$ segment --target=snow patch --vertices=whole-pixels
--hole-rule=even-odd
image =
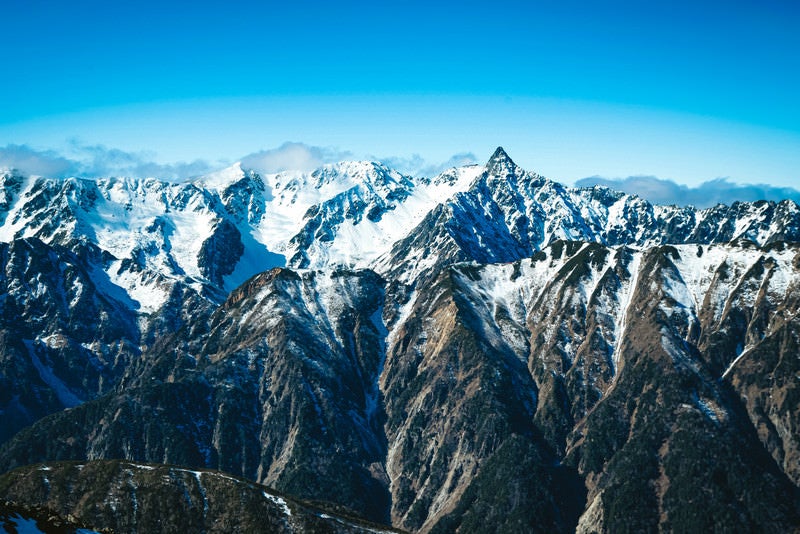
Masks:
[[[620,308],[622,312],[619,319],[615,325],[615,331],[616,341],[612,355],[613,367],[612,371],[616,379],[618,371],[621,354],[621,345],[627,330],[628,322],[628,314],[633,304],[633,298],[638,282],[640,274],[641,253],[634,253],[631,261],[628,266],[628,270],[631,274],[631,278],[622,296]]]
[[[738,355],[729,365],[726,369],[721,376],[723,379],[727,377],[742,358],[745,357],[750,350],[750,348],[743,350]]]
[[[220,192],[224,190],[231,185],[245,177],[245,172],[242,168],[241,162],[237,162],[230,166],[221,170],[207,174],[193,181],[195,185]]]
[[[282,497],[276,496],[263,491],[262,493],[264,497],[279,506],[282,510],[285,516],[290,517],[292,516],[292,512],[287,503]]]
[[[129,463],[129,466],[144,470],[153,470],[156,469],[152,466],[145,465],[141,464]]]
[[[42,381],[51,388],[63,406],[70,408],[80,405],[84,402],[70,391],[70,390],[62,380],[55,375],[52,368],[45,366],[39,357],[33,341],[27,340],[23,340],[29,354],[32,363]]]
[[[396,318],[390,326],[390,330],[386,337],[386,350],[387,354],[392,351],[396,343],[396,339],[401,326],[408,320],[414,308],[416,301],[417,293],[416,290],[410,294],[406,303],[402,305]]]
[[[121,271],[121,260],[112,263],[108,270],[109,280],[111,284],[125,289],[130,300],[136,303],[134,309],[150,314],[154,313],[160,309],[168,299],[169,290],[162,281],[155,277],[147,278],[145,274],[128,271]]]

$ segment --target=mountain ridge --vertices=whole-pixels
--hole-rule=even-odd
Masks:
[[[19,415],[0,447],[0,471],[42,461],[111,459],[219,469],[303,498],[332,501],[374,521],[422,532],[476,532],[486,528],[541,531],[699,530],[736,527],[798,530],[800,523],[797,462],[800,455],[796,346],[800,292],[800,210],[792,201],[743,203],[700,210],[662,206],[604,188],[569,188],[518,167],[500,147],[486,165],[452,169],[433,178],[409,178],[375,163],[335,164],[318,171],[264,176],[236,167],[207,179],[177,185],[151,181],[56,182],[2,175],[1,234],[10,240],[0,283],[0,333],[10,340],[2,353],[0,410]],[[702,486],[709,496],[704,506],[689,497]],[[708,463],[709,449],[726,470]]]
[[[113,460],[101,460],[90,462],[52,462],[10,472],[0,477],[3,494],[33,502],[22,509],[51,510],[43,514],[53,516],[55,511],[68,518],[81,517],[81,521],[103,532],[170,531],[189,529],[206,532],[282,532],[387,533],[400,531],[348,516],[340,511],[315,503],[298,500],[267,487],[211,470],[190,470],[175,466],[156,464],[142,464]],[[85,528],[77,532],[88,534],[89,530]]]

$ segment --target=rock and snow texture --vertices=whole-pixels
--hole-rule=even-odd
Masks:
[[[262,176],[237,164],[222,171],[182,183],[170,183],[151,178],[55,179],[19,176],[11,171],[0,175],[0,242],[34,236],[49,244],[72,246],[81,241],[90,241],[104,253],[100,266],[111,282],[125,290],[139,312],[154,313],[166,303],[176,281],[215,297],[217,302],[251,276],[273,267],[320,268],[337,265],[390,271],[402,263],[415,263],[413,274],[445,257],[449,260],[472,260],[484,263],[513,261],[527,256],[558,239],[592,241],[608,245],[649,246],[670,243],[706,243],[748,239],[762,245],[777,240],[800,240],[800,210],[793,202],[722,205],[704,210],[652,205],[639,198],[598,187],[583,189],[569,188],[519,168],[500,147],[485,166],[472,165],[447,171],[435,177],[411,178],[374,162],[346,162],[328,165],[310,173],[288,172]]]
[[[112,458],[186,465],[180,476],[197,491],[197,511],[210,510],[205,466],[245,477],[309,499],[333,501],[371,519],[414,531],[480,531],[486,528],[553,531],[698,530],[742,524],[780,531],[797,524],[800,514],[791,498],[800,482],[800,420],[797,352],[800,327],[800,210],[793,202],[738,204],[701,209],[651,205],[640,198],[601,188],[572,189],[520,168],[499,148],[486,165],[452,169],[436,177],[407,177],[375,162],[343,162],[308,173],[288,172],[263,176],[237,166],[180,184],[149,179],[55,180],[6,174],[0,176],[1,323],[0,406],[7,424],[0,453],[0,469],[44,460]],[[266,498],[285,522],[295,510],[290,501],[267,492]],[[701,504],[686,497],[702,487],[709,498]],[[12,438],[18,429],[57,411]],[[719,473],[708,458],[728,468]]]
[[[65,458],[82,449],[88,457],[117,457],[223,469],[307,498],[333,500],[370,517],[414,531],[458,525],[466,531],[480,530],[482,516],[502,523],[524,508],[542,529],[560,531],[573,529],[584,506],[607,498],[600,514],[595,503],[581,524],[600,516],[611,531],[629,524],[609,505],[630,489],[603,474],[635,460],[633,471],[642,471],[645,488],[661,479],[653,498],[663,500],[669,524],[693,525],[680,515],[680,493],[695,484],[679,466],[698,463],[691,439],[713,440],[735,476],[758,488],[760,497],[741,512],[754,524],[788,525],[798,517],[785,509],[772,519],[757,510],[781,502],[790,482],[770,462],[781,461],[790,475],[798,440],[783,432],[765,433],[763,445],[748,428],[744,409],[730,394],[731,380],[741,366],[768,363],[760,354],[784,336],[800,301],[799,245],[756,247],[753,243],[663,246],[643,250],[559,240],[531,257],[508,264],[457,263],[443,269],[428,285],[409,294],[406,303],[393,312],[387,282],[371,271],[300,271],[278,268],[257,276],[232,293],[197,336],[178,331],[162,351],[153,352],[154,369],[119,394],[63,412],[12,440],[0,454],[3,469],[40,460],[30,440],[46,440],[54,457]],[[588,495],[566,507],[553,504],[563,484],[585,484]],[[721,510],[733,505],[739,491],[695,474],[711,487]],[[775,400],[770,420],[793,429],[792,405]],[[656,518],[661,512],[647,504],[635,517]],[[513,483],[495,495],[497,480]],[[659,451],[665,439],[673,447]]]
[[[700,210],[691,207],[655,206],[638,197],[613,191],[603,187],[570,188],[519,168],[502,149],[498,149],[467,191],[457,193],[438,210],[431,211],[424,221],[402,240],[397,242],[390,253],[375,265],[380,272],[395,272],[411,258],[414,264],[405,266],[405,279],[412,280],[425,266],[434,265],[444,256],[451,261],[471,260],[481,263],[509,262],[528,257],[538,250],[558,240],[595,242],[610,246],[650,247],[665,244],[698,243],[723,243],[742,238],[763,245],[776,241],[800,241],[800,208],[790,200],[779,203],[759,202],[751,204],[743,203]]]

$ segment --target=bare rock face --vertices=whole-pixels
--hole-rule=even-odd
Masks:
[[[234,224],[224,218],[215,223],[211,234],[203,243],[198,254],[198,265],[202,274],[217,287],[223,287],[223,277],[233,273],[236,264],[244,251],[244,247],[241,240],[241,234]]]
[[[0,259],[4,268],[0,274],[0,355],[0,407],[3,423],[0,427],[0,440],[6,440],[19,430],[48,414],[73,407],[111,391],[119,382],[129,362],[139,356],[138,328],[135,314],[114,291],[109,291],[93,275],[92,264],[86,258],[97,254],[97,250],[88,245],[81,256],[63,247],[51,247],[34,238],[0,244]]]
[[[122,457],[199,467],[212,467],[247,477],[308,498],[334,501],[377,520],[387,520],[389,498],[382,464],[386,452],[378,378],[382,361],[382,280],[372,272],[302,273],[278,269],[259,275],[237,290],[210,318],[207,332],[195,340],[191,326],[177,332],[162,352],[146,355],[154,362],[145,374],[119,393],[76,407],[72,412],[58,413],[25,431],[9,444],[13,465],[25,465],[42,456],[63,459]],[[61,440],[65,432],[76,433],[75,439]],[[73,423],[82,427],[80,432],[68,430]]]
[[[467,510],[484,520],[491,519],[504,526],[508,510],[493,509],[507,498],[524,502],[541,518],[543,528],[560,530],[565,522],[552,497],[552,458],[536,434],[533,420],[536,404],[536,386],[525,365],[507,345],[495,343],[483,333],[482,318],[469,301],[458,272],[446,270],[426,292],[421,292],[413,302],[409,315],[390,342],[383,382],[387,414],[387,432],[390,445],[387,469],[391,480],[392,500],[392,517],[396,523],[413,530],[429,527],[443,520],[454,525],[461,523]],[[499,486],[504,479],[515,480],[505,492],[491,495],[491,506],[477,496],[483,482]],[[488,515],[477,513],[482,505]]]
[[[644,253],[620,345],[620,369],[611,388],[571,435],[566,462],[576,465],[589,484],[590,510],[584,524],[593,516],[602,517],[603,531],[666,529],[671,530],[705,530],[711,528],[735,528],[740,524],[752,529],[787,530],[797,524],[796,488],[759,442],[740,400],[706,362],[696,343],[704,328],[714,329],[700,321],[692,303],[697,288],[680,272],[691,250],[664,247]],[[783,297],[762,278],[759,288],[767,300]],[[691,497],[690,489],[703,487],[705,496],[701,503]],[[746,332],[729,332],[731,336],[746,338]],[[704,270],[709,274],[719,269],[712,264]],[[592,508],[600,498],[602,513]],[[756,256],[750,260],[757,264],[764,258]],[[706,318],[713,322],[715,313],[710,311]],[[724,307],[715,302],[716,314]],[[790,266],[783,265],[784,273],[791,272]],[[711,305],[710,299],[697,299]]]
[[[771,313],[770,327],[764,338],[746,354],[740,354],[741,359],[728,376],[735,390],[743,401],[759,438],[775,460],[795,485],[800,485],[800,430],[797,426],[800,422],[800,397],[800,387],[797,377],[800,372],[800,364],[795,356],[800,349],[796,333],[800,327],[796,314],[797,304],[790,306],[782,305]]]
[[[603,188],[572,189],[523,170],[500,148],[485,166],[452,170],[432,179],[411,179],[377,164],[362,162],[329,166],[309,174],[258,175],[239,167],[188,184],[166,184],[154,180],[58,181],[3,175],[0,231],[13,239],[0,245],[0,411],[0,472],[40,462],[79,460],[98,483],[73,465],[56,468],[69,488],[57,499],[42,491],[42,473],[28,467],[0,479],[0,497],[29,495],[29,502],[123,529],[149,527],[160,509],[155,499],[137,502],[126,488],[155,484],[166,501],[188,494],[169,521],[202,529],[245,528],[221,509],[263,512],[274,529],[343,528],[351,523],[293,523],[272,500],[235,492],[203,469],[218,470],[393,527],[422,532],[573,532],[753,530],[788,532],[800,529],[800,404],[798,374],[800,291],[800,209],[794,203],[739,203],[702,210],[660,206]],[[224,519],[210,523],[201,493],[219,482],[215,498]],[[116,218],[140,222],[125,243]],[[137,461],[186,467],[136,467]],[[381,240],[382,231],[398,237],[392,244]],[[150,501],[147,514],[130,507]],[[114,494],[118,513],[103,498]],[[403,232],[389,225],[413,221]]]

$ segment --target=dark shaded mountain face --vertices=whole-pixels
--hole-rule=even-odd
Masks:
[[[34,237],[0,244],[0,258],[3,268],[0,278],[0,347],[0,404],[3,408],[3,424],[0,428],[0,439],[7,440],[18,430],[47,414],[75,406],[112,390],[119,381],[128,365],[139,356],[139,331],[135,313],[115,298],[114,290],[104,291],[103,284],[110,285],[92,266],[92,260],[102,261],[102,253],[90,245],[80,246],[76,252],[57,245],[50,247]]]
[[[405,530],[429,532],[539,531],[578,532],[745,530],[787,532],[800,530],[800,322],[800,210],[793,202],[722,205],[706,210],[659,206],[603,188],[571,189],[521,169],[499,148],[485,166],[454,169],[432,179],[406,178],[378,164],[345,163],[313,172],[262,176],[237,168],[187,184],[126,180],[57,182],[5,174],[3,267],[0,361],[0,405],[5,422],[0,449],[0,472],[40,462],[116,460],[94,487],[73,465],[61,464],[70,496],[56,502],[41,494],[41,473],[32,468],[16,472],[39,487],[0,480],[0,497],[51,507],[95,524],[145,532],[151,512],[95,523],[89,507],[130,475],[148,485],[170,478],[169,492],[198,494],[191,473],[208,467]],[[62,203],[61,222],[48,226],[42,214],[41,194]],[[188,526],[205,520],[192,496],[174,521]],[[137,468],[129,462],[179,465],[183,468]],[[117,505],[130,511],[131,492],[122,492]],[[220,504],[233,495],[220,489]],[[294,530],[309,525],[280,523]]]
[[[52,518],[81,516],[84,523],[92,525],[92,530],[78,528],[78,534],[87,534],[96,530],[116,532],[245,532],[260,533],[315,532],[337,534],[395,531],[341,515],[335,511],[297,500],[251,482],[209,470],[190,470],[172,466],[144,465],[121,461],[95,461],[84,463],[54,463],[17,470],[0,477],[0,491],[19,502],[35,504],[9,506],[9,515],[32,516],[44,524],[43,532],[76,532],[75,523],[63,519],[55,525]]]

